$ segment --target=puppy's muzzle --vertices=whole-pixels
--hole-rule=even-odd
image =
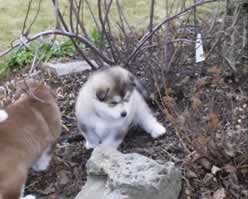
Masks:
[[[122,111],[120,115],[122,116],[120,117],[126,117],[127,113],[126,111]]]

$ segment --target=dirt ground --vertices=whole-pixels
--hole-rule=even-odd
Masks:
[[[133,65],[128,68],[141,80],[150,94],[149,103],[155,114],[167,129],[167,134],[160,138],[153,139],[139,128],[131,129],[120,148],[123,153],[135,152],[143,154],[162,163],[170,160],[181,166],[184,177],[183,187],[180,199],[199,198],[205,199],[216,198],[248,198],[247,136],[248,88],[248,80],[238,74],[234,74],[216,60],[201,65],[195,64],[187,64],[183,66],[175,66],[165,73],[164,80],[160,69],[156,67],[152,68],[153,74],[151,76],[151,68],[142,64]],[[58,102],[63,115],[63,131],[56,148],[49,170],[44,172],[38,173],[31,171],[26,188],[26,193],[33,193],[41,199],[51,199],[74,198],[86,181],[86,174],[85,165],[92,152],[85,149],[83,137],[78,132],[74,112],[75,100],[80,88],[87,79],[88,73],[81,73],[58,78],[43,72],[36,77],[47,80],[51,85],[57,89]],[[12,81],[8,80],[4,84],[10,87]],[[161,83],[156,84],[154,78]],[[227,197],[219,197],[222,193]]]

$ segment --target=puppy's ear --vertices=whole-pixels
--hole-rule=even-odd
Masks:
[[[130,72],[128,78],[129,76],[129,87],[131,88],[136,87],[137,83],[136,77],[132,74]]]
[[[37,87],[43,90],[43,91],[47,91],[53,98],[57,99],[57,95],[56,90],[49,86],[45,81],[41,81],[39,87]]]
[[[98,89],[96,92],[97,99],[100,101],[104,101],[107,97],[109,92],[109,88],[105,89],[101,88],[102,89]]]
[[[130,73],[129,75],[130,87],[135,87],[133,88],[138,89],[136,90],[144,96],[142,97],[146,97],[145,98],[149,95],[148,94],[145,88],[141,83],[134,75]]]

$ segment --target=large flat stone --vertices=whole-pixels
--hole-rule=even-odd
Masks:
[[[163,164],[160,164],[153,160],[136,153],[130,154],[123,154],[114,149],[103,147],[99,147],[94,150],[90,159],[87,163],[87,171],[88,175],[86,184],[85,185],[75,199],[177,199],[181,189],[181,172],[176,168],[172,162],[168,162]]]
[[[71,74],[85,71],[90,70],[92,69],[90,65],[85,61],[72,61],[74,62],[60,63],[47,63],[43,64],[43,68],[57,75],[58,76],[68,75]],[[91,60],[91,61],[94,65],[98,65],[94,62],[96,61]]]

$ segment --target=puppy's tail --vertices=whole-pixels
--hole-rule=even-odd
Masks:
[[[4,122],[8,117],[8,113],[4,110],[0,110],[0,122]],[[0,199],[1,199],[1,195],[0,194]]]

